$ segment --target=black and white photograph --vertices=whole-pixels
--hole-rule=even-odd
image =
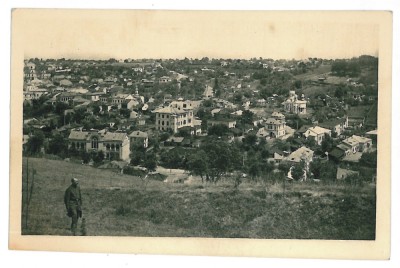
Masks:
[[[384,258],[388,256],[390,214],[385,209],[390,197],[390,140],[391,48],[385,40],[391,40],[391,13],[382,11],[354,12],[301,11],[295,12],[271,11],[176,11],[15,9],[13,13],[12,43],[13,51],[11,166],[11,232],[23,240],[64,239],[74,244],[89,239],[157,238],[164,247],[167,239],[181,239],[201,243],[205,256],[209,254],[202,244],[209,240],[243,244],[264,241],[283,249],[293,241],[304,243],[332,242],[340,257],[353,253],[356,258]],[[371,255],[348,251],[352,246],[345,241],[370,244]],[[31,249],[36,242],[24,244],[15,242],[16,247]],[[267,255],[260,246],[253,255]],[[110,243],[98,251],[109,251]],[[318,256],[334,256],[321,251]],[[375,242],[383,243],[378,251]]]

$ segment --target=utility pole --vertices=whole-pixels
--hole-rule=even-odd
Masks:
[[[26,182],[26,189],[25,206],[25,228],[29,227],[28,226],[28,208],[29,190],[29,163],[28,159],[29,159],[27,156],[27,160],[26,177],[27,175]]]

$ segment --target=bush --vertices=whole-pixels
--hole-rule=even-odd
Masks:
[[[376,167],[377,165],[377,152],[375,151],[376,152],[364,153],[363,154],[360,159],[360,164],[361,164],[368,167]]]
[[[123,170],[124,174],[128,174],[129,175],[141,177],[145,176],[146,172],[141,170],[135,169],[136,168],[129,166],[127,166],[123,168]]]

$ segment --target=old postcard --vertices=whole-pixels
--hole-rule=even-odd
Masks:
[[[390,255],[390,189],[392,13],[379,11],[165,11],[108,10],[17,9],[12,12],[12,43],[10,216],[9,249],[121,253],[357,259],[388,259]]]

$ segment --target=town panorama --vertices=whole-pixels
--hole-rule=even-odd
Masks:
[[[24,61],[23,111],[22,234],[71,235],[63,201],[64,192],[72,178],[78,178],[82,195],[82,217],[79,221],[78,235],[169,236],[322,239],[342,239],[375,240],[377,144],[378,57],[364,55],[348,59],[331,59],[311,58],[299,60],[277,60],[261,58],[243,59],[120,59],[94,60],[29,58]]]

